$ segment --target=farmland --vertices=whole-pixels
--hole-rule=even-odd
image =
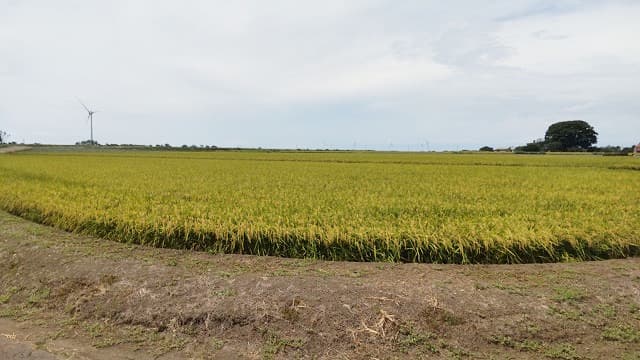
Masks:
[[[622,257],[640,253],[640,180],[640,161],[629,157],[606,157],[587,155],[441,154],[419,153],[218,151],[214,152],[27,152],[0,157],[0,208],[22,217],[66,230],[124,242],[180,249],[335,260],[461,263],[508,263],[564,261]]]

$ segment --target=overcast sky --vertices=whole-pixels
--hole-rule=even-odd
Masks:
[[[14,141],[68,144],[89,138],[89,126],[77,96],[98,112],[94,117],[95,139],[102,143],[187,144],[258,147],[364,147],[400,149],[473,149],[482,145],[501,146],[518,145],[543,136],[547,126],[556,121],[580,119],[590,122],[600,134],[599,145],[628,145],[640,141],[640,1],[522,0],[487,1],[371,0],[170,1],[0,0],[0,128],[10,132]]]

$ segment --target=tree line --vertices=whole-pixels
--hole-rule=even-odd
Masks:
[[[540,153],[549,151],[556,152],[585,152],[583,151],[614,153],[632,153],[634,146],[624,147],[617,146],[595,147],[598,134],[590,124],[582,120],[572,120],[568,121],[557,122],[549,126],[544,137],[530,142],[525,145],[516,147],[513,151],[518,152]],[[491,147],[486,146],[479,149],[481,151],[494,151]]]

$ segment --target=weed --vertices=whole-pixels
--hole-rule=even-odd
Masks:
[[[277,333],[268,333],[267,339],[263,348],[263,359],[271,359],[277,354],[284,351],[288,348],[297,349],[301,348],[305,345],[305,341],[301,339],[288,339],[280,337]]]
[[[415,329],[411,327],[402,327],[400,331],[397,339],[397,343],[400,350],[406,353],[412,348],[418,347],[432,353],[438,353],[439,351],[435,345],[430,341],[436,339],[435,335],[429,332],[420,332]]]
[[[603,339],[610,341],[625,342],[640,342],[640,331],[632,326],[626,325],[619,325],[614,327],[609,327],[604,330],[602,334]]]
[[[562,287],[558,287],[554,289],[556,294],[554,300],[558,302],[564,302],[573,303],[581,301],[586,299],[587,295],[581,290],[576,288]]]
[[[39,305],[45,300],[49,297],[51,290],[47,287],[44,288],[36,289],[29,297],[27,300],[27,303],[32,306],[37,306]]]
[[[0,304],[5,304],[10,300],[13,295],[17,293],[19,289],[16,287],[10,287],[4,294],[0,295]]]
[[[599,304],[593,309],[592,313],[599,314],[608,319],[612,319],[616,317],[616,310],[612,305],[608,304]]]
[[[566,344],[558,344],[550,347],[544,354],[547,357],[552,359],[571,360],[577,360],[581,358],[577,353],[575,348],[572,345],[564,343]]]
[[[623,360],[639,360],[640,358],[640,351],[634,351],[636,352],[632,352],[623,354],[622,359]]]
[[[559,308],[559,307],[550,306],[549,309],[549,313],[561,316],[569,320],[572,320],[577,321],[582,320],[583,316],[584,316],[584,312],[580,310]]]
[[[493,335],[489,340],[490,343],[508,347],[513,347],[514,343],[511,337],[507,336]]]
[[[525,351],[536,352],[543,348],[544,344],[538,341],[532,340],[525,340],[517,344],[517,348],[522,351]]]
[[[214,337],[213,337],[209,340],[209,344],[210,344],[212,349],[217,350],[219,350],[223,348],[225,343],[224,341]]]
[[[493,285],[498,289],[506,291],[510,294],[519,295],[526,295],[526,292],[521,288],[515,285],[511,285],[505,284],[502,282],[497,282]]]

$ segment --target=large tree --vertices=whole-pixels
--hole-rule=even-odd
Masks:
[[[545,135],[545,144],[548,150],[556,151],[585,150],[590,148],[593,144],[597,143],[597,136],[598,134],[591,125],[584,121],[580,120],[573,120],[554,123],[548,129]]]

